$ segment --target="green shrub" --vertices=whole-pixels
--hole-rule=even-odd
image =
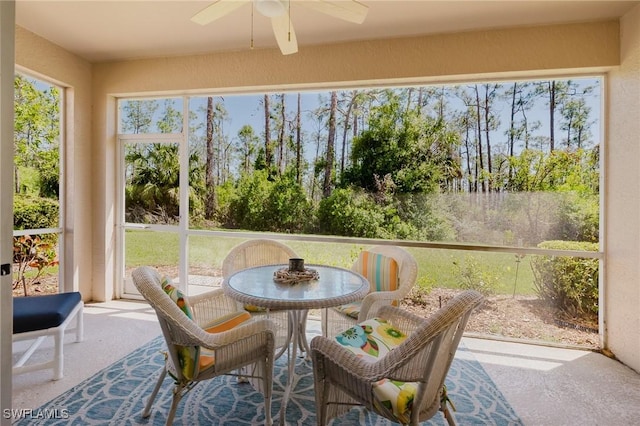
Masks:
[[[396,200],[398,215],[400,219],[414,230],[413,234],[406,237],[408,239],[435,241],[453,241],[456,237],[456,233],[451,224],[449,212],[446,212],[444,208],[443,197],[436,194],[401,194]],[[402,234],[398,231],[398,238],[402,239]]]
[[[251,174],[244,175],[239,179],[236,189],[229,203],[229,212],[227,226],[233,228],[237,228],[266,231],[268,224],[263,219],[265,204],[271,190],[272,183],[268,179],[267,173],[262,169]]]
[[[551,238],[556,238],[564,240],[576,241],[597,242],[599,239],[599,201],[598,194],[592,195],[581,195],[572,192],[560,194],[557,210],[557,223],[551,227],[550,232]]]
[[[264,215],[262,220],[268,223],[269,230],[276,232],[299,233],[303,231],[307,225],[312,214],[311,204],[307,199],[304,188],[300,185],[291,177],[285,175],[273,183],[271,190],[265,204]]]
[[[280,177],[270,178],[265,170],[259,170],[250,175],[245,175],[239,180],[235,190],[228,188],[219,194],[225,195],[219,207],[225,209],[224,216],[228,226],[252,230],[280,232],[301,232],[308,224],[312,215],[311,203],[307,200],[304,189],[290,176],[286,175]]]
[[[351,189],[335,189],[329,197],[322,199],[318,211],[318,217],[320,232],[334,235],[369,238],[386,238],[384,227],[385,215],[383,209],[379,206],[365,193],[355,191]]]
[[[55,228],[59,226],[59,205],[57,200],[32,196],[26,196],[18,194],[14,194],[13,206],[14,208],[14,229],[22,230],[27,229]]]
[[[453,263],[457,270],[460,279],[459,288],[465,290],[475,290],[486,296],[497,293],[497,289],[499,284],[498,274],[494,271],[481,264],[479,260],[473,256],[465,256],[464,261],[460,262],[454,259]]]
[[[534,286],[539,298],[551,304],[559,310],[573,316],[590,316],[598,314],[598,260],[564,256],[534,256],[531,262],[534,278]],[[563,250],[597,251],[599,245],[595,243],[563,241],[544,241],[537,246],[546,249]]]

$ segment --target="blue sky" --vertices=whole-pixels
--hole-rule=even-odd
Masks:
[[[218,102],[224,98],[224,104],[229,114],[229,120],[225,125],[225,131],[229,137],[235,138],[240,128],[247,124],[251,125],[258,136],[264,131],[264,112],[261,103],[264,94],[254,95],[228,95],[221,97],[217,97]],[[302,92],[303,128],[308,140],[316,128],[316,124],[309,118],[307,113],[318,108],[320,95],[328,105],[329,91],[323,92]],[[600,133],[599,127],[600,119],[600,91],[601,83],[599,78],[586,78],[584,79],[571,79],[585,85],[596,85],[597,87],[593,94],[586,98],[588,104],[591,108],[591,117],[595,122],[591,128],[592,137],[595,141],[599,141]],[[542,124],[536,134],[544,136],[549,135],[549,128],[548,107],[540,102],[530,113],[528,117],[530,121],[539,120]],[[509,121],[509,102],[504,102],[500,117],[501,125],[499,130],[494,132],[493,138],[497,141],[505,140],[504,133]],[[286,95],[286,104],[289,117],[293,117],[297,107],[297,92],[293,92]],[[456,105],[452,103],[449,108],[462,109],[462,103]],[[556,130],[556,138],[560,139],[563,135],[558,127]],[[272,106],[277,100],[272,97]],[[513,84],[511,82],[503,82],[507,85]],[[202,98],[203,105],[206,98]],[[558,124],[559,118],[555,117]]]
[[[252,126],[256,135],[262,139],[264,130],[264,112],[262,104],[264,94],[254,94],[232,95],[215,96],[216,102],[223,102],[228,114],[228,118],[224,123],[224,132],[232,143],[236,142],[238,131],[245,125]],[[330,92],[307,91],[301,92],[304,149],[306,159],[312,161],[316,151],[316,139],[313,134],[319,130],[317,120],[313,119],[310,112],[316,110],[322,104],[327,106]],[[583,86],[589,85],[596,86],[596,90],[586,98],[588,104],[591,108],[591,118],[594,122],[590,130],[593,142],[597,144],[601,135],[600,124],[601,78],[575,78],[571,79]],[[499,112],[501,125],[498,130],[493,131],[491,136],[493,149],[497,149],[506,143],[507,138],[505,134],[509,123],[510,104],[508,100],[504,100],[493,108]],[[548,126],[549,122],[548,107],[542,98],[528,114],[528,119],[530,123],[538,119],[542,124],[535,134],[541,137],[548,137],[549,133]],[[206,104],[206,97],[192,97],[191,107],[198,115],[203,124],[200,131],[204,134],[204,108]],[[297,107],[297,92],[286,93],[287,117],[293,120]],[[447,111],[464,111],[463,103],[455,98],[450,98]],[[561,148],[561,142],[565,134],[559,127],[560,119],[557,113],[556,118],[556,146]],[[175,98],[175,109],[182,110],[182,102],[180,98]],[[326,142],[326,125],[321,129],[322,135],[321,143]],[[502,85],[503,89],[514,84],[505,80]],[[275,95],[271,99],[272,106],[279,101]],[[338,127],[338,142],[343,129]],[[158,116],[162,114],[162,106],[157,112]],[[472,82],[461,86],[472,86]]]

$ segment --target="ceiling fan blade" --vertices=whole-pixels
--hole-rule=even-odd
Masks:
[[[252,0],[218,0],[194,15],[190,20],[201,25],[206,25],[232,12]]]
[[[360,24],[364,22],[368,12],[368,6],[365,5],[355,0],[307,0],[296,3],[329,15],[349,22]]]
[[[279,47],[283,55],[287,55],[295,53],[298,51],[297,39],[295,33],[291,24],[289,14],[286,13],[280,16],[271,18],[271,21],[274,34]]]

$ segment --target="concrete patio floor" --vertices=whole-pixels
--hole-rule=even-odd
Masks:
[[[525,425],[627,425],[640,424],[640,374],[614,360],[594,352],[465,337],[462,342],[489,374]],[[72,334],[67,335],[64,351],[65,357],[64,379],[51,381],[52,373],[48,370],[13,376],[13,409],[37,408],[160,334],[160,330],[154,311],[144,302],[119,300],[106,303],[87,304],[85,308],[85,340],[74,344]],[[309,337],[320,332],[319,320],[311,318],[308,324]],[[50,356],[52,342],[47,341],[34,356]],[[45,407],[52,409],[65,407]],[[20,346],[16,345],[14,353]]]

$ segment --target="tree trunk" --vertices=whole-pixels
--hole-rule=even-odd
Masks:
[[[19,194],[20,192],[20,182],[19,171],[18,167],[14,162],[14,185],[15,185],[14,189],[16,194]]]
[[[319,129],[316,135],[316,150],[314,160],[313,162],[314,166],[318,163],[320,154],[321,138],[321,133]],[[311,191],[311,200],[315,200],[316,189],[317,181],[317,175],[315,169],[312,174]]]
[[[571,145],[571,132],[573,125],[573,113],[570,113],[569,117],[567,119],[567,149],[569,149]]]
[[[296,181],[300,186],[302,182],[301,178],[302,156],[301,127],[301,94],[298,92],[297,99],[296,127]]]
[[[212,220],[215,213],[215,194],[214,171],[214,155],[213,136],[214,106],[213,97],[208,97],[207,100],[206,123],[206,154],[205,177],[206,192],[205,203],[205,219]]]
[[[356,97],[353,108],[354,108],[353,118],[352,135],[353,135],[352,139],[356,137],[358,134],[358,115],[359,115],[358,111],[359,103],[359,99]]]
[[[476,118],[477,130],[476,128],[478,138],[477,143],[477,157],[478,159],[476,164],[475,173],[476,174],[475,178],[476,184],[479,180],[479,176],[484,170],[484,166],[482,136],[481,122],[480,101],[478,87],[477,85],[474,85],[476,98]],[[486,192],[484,177],[480,183],[482,192]]]
[[[411,108],[411,100],[413,92],[413,88],[409,87],[407,91],[407,99],[405,112],[409,112]]]
[[[273,161],[270,140],[270,132],[271,134],[270,125],[270,100],[269,95],[265,94],[264,97],[264,103],[265,125],[265,139],[264,143],[265,151],[265,167],[268,172],[271,168]]]
[[[327,144],[325,169],[323,187],[323,197],[326,198],[330,196],[332,191],[332,178],[334,158],[335,137],[336,129],[337,94],[334,90],[331,94],[331,98],[328,135]]]
[[[484,115],[485,137],[487,152],[487,170],[490,177],[492,173],[492,157],[491,153],[490,132],[491,125],[490,120],[490,97],[493,95],[490,95],[490,85],[485,83]],[[492,192],[492,186],[491,179],[490,178],[487,183],[488,185],[487,191]]]
[[[509,128],[508,149],[508,157],[514,157],[515,133],[515,117],[517,109],[516,104],[516,96],[518,88],[517,87],[517,82],[514,82],[512,92],[511,108]],[[509,162],[509,166],[508,173],[509,180],[511,180],[513,172],[511,162]]]
[[[352,96],[349,102],[347,110],[345,114],[344,123],[344,129],[342,141],[341,152],[341,165],[340,172],[341,176],[344,173],[346,153],[347,137],[351,115],[357,96],[357,91],[352,91],[351,94]]]
[[[549,111],[550,117],[549,115],[550,137],[550,152],[553,152],[555,150],[554,129],[554,122],[556,103],[556,82],[552,80],[549,84]]]
[[[285,100],[285,94],[280,94],[281,104],[281,108],[280,112],[281,118],[280,128],[278,134],[278,174],[281,175],[283,174],[285,167],[284,160],[284,156],[286,148],[285,141],[286,111]]]
[[[443,86],[440,91],[440,96],[438,108],[438,119],[439,123],[444,121],[444,116],[445,96],[445,89]],[[477,90],[477,85],[476,87],[476,92]]]
[[[469,188],[469,192],[473,192],[477,191],[477,187],[475,183],[472,179],[470,148],[469,140],[470,138],[470,128],[469,123],[465,117],[465,136],[464,140],[466,152],[467,173]]]

